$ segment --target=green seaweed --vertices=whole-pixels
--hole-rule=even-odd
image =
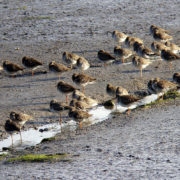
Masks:
[[[180,93],[176,91],[170,91],[168,92],[163,95],[164,96],[160,98],[155,101],[145,105],[142,106],[145,108],[147,108],[157,104],[159,104],[165,101],[173,100],[180,97]]]
[[[49,137],[51,138],[45,138],[40,142],[42,143],[46,142],[53,141],[57,138],[54,137]]]
[[[70,161],[70,160],[66,158],[69,156],[70,156],[70,154],[62,153],[58,154],[29,154],[21,156],[20,156],[13,158],[8,159],[7,162],[39,162],[54,161]]]

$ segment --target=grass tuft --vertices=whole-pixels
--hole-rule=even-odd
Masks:
[[[57,138],[54,137],[49,137],[51,138],[45,138],[40,142],[42,143],[46,142],[53,141]]]
[[[13,158],[7,160],[7,162],[39,162],[54,161],[70,161],[70,160],[66,158],[69,156],[70,156],[70,154],[62,153],[60,154],[40,154],[36,155],[34,154],[28,154],[26,155]]]

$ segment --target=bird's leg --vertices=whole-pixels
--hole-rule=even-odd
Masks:
[[[122,63],[125,63],[125,60],[123,56],[122,59]]]
[[[140,68],[140,77],[142,77],[142,68]]]
[[[169,69],[171,72],[172,68],[172,62],[170,62],[169,65]]]
[[[20,131],[20,137],[21,143],[22,145],[22,140],[21,129]]]
[[[79,127],[81,130],[82,126],[82,120],[79,124]]]
[[[12,145],[12,149],[13,147],[13,138],[12,134],[9,135],[11,135]]]
[[[66,104],[68,104],[68,95],[66,95]]]
[[[32,69],[32,76],[34,76],[34,71]]]
[[[127,114],[129,117],[130,113],[130,109],[128,108]]]

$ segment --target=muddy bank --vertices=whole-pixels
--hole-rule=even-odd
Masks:
[[[152,23],[158,25],[171,31],[174,38],[173,42],[180,44],[179,22],[180,14],[177,0],[170,1],[153,1],[155,2],[143,1],[101,1],[54,1],[43,2],[43,7],[41,1],[37,0],[25,2],[21,1],[16,2],[11,0],[0,2],[0,16],[1,20],[0,31],[0,59],[1,65],[3,60],[8,59],[20,64],[22,57],[26,55],[35,57],[44,63],[43,69],[47,70],[48,63],[53,60],[62,63],[62,52],[69,51],[76,53],[85,57],[93,64],[100,66],[89,69],[86,73],[97,78],[97,84],[87,86],[86,90],[86,94],[97,99],[101,102],[110,98],[105,92],[106,85],[110,82],[114,85],[120,85],[127,89],[130,93],[134,94],[138,91],[147,91],[147,83],[151,78],[158,77],[172,81],[172,73],[180,71],[180,62],[173,62],[173,71],[169,72],[169,67],[164,63],[160,61],[155,62],[147,68],[143,74],[143,78],[139,78],[139,71],[131,65],[114,64],[105,68],[101,67],[101,63],[97,59],[97,50],[103,49],[113,53],[113,49],[115,45],[108,31],[118,30],[144,39],[146,45],[150,46],[153,40],[149,33],[149,27]],[[62,162],[38,164],[38,163],[31,164],[25,163],[5,164],[1,161],[0,171],[2,179],[16,179],[20,178],[25,179],[84,179],[90,177],[94,179],[124,179],[141,179],[148,178],[152,179],[165,178],[178,178],[179,159],[177,155],[179,154],[178,132],[179,126],[178,120],[179,100],[164,103],[152,109],[141,109],[133,111],[129,117],[124,114],[113,116],[104,122],[69,134],[65,132],[58,135],[56,140],[40,145],[33,149],[25,151],[28,153],[55,153],[62,152],[80,155],[72,158],[72,162]],[[3,125],[7,118],[10,111],[15,110],[25,111],[27,113],[34,116],[34,120],[26,124],[25,129],[35,126],[39,126],[47,124],[51,122],[58,122],[59,115],[55,113],[49,112],[49,103],[51,99],[55,98],[64,102],[65,97],[60,94],[55,87],[58,81],[57,75],[50,73],[36,75],[33,77],[27,75],[15,78],[6,77],[1,71],[0,76],[0,93],[1,97],[0,106],[0,129],[1,139],[8,137],[4,133]],[[78,70],[75,69],[70,72],[62,74],[61,79],[72,84],[71,75]],[[66,118],[68,114],[64,113],[62,117]]]

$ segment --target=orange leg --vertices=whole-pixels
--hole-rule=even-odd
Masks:
[[[128,115],[130,115],[130,109],[128,109],[127,114]]]
[[[79,127],[81,130],[82,126],[82,122],[79,123]]]
[[[125,63],[125,60],[123,56],[122,61],[122,63]]]
[[[32,69],[32,77],[34,75],[34,71]]]
[[[66,104],[68,104],[68,95],[66,95]]]

